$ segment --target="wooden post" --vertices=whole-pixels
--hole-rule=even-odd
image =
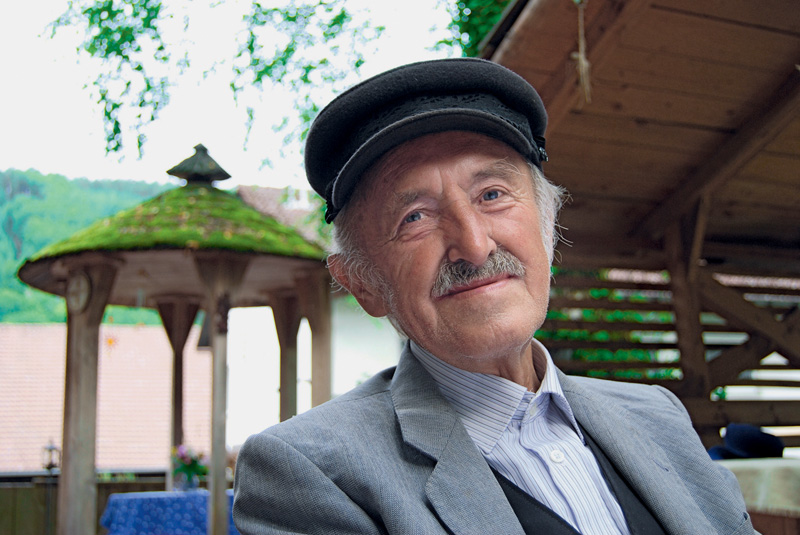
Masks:
[[[99,327],[116,275],[116,268],[108,265],[97,265],[70,270],[67,282],[67,346],[62,462],[58,494],[57,535],[89,534],[96,532],[97,512],[97,488],[95,468]]]
[[[707,398],[709,391],[708,367],[705,358],[705,350],[700,314],[701,310],[696,281],[697,259],[700,253],[697,243],[702,241],[705,228],[705,204],[700,202],[695,219],[684,218],[670,226],[664,237],[669,272],[678,348],[680,352],[680,360],[684,375],[680,390],[680,396]]]
[[[173,351],[172,395],[171,412],[171,449],[183,444],[183,361],[185,344],[193,322],[199,308],[197,302],[185,296],[157,297],[157,307]],[[171,455],[166,476],[166,490],[172,490],[174,486],[173,477],[173,463]]]
[[[280,421],[284,421],[297,414],[297,379],[298,375],[297,366],[297,336],[301,318],[297,296],[293,294],[275,294],[270,296],[270,303],[273,313],[275,325],[280,347],[280,404],[279,413]]]
[[[317,406],[331,399],[331,342],[332,336],[330,294],[331,279],[327,270],[317,270],[298,278],[297,283],[298,294],[300,298],[302,313],[308,319],[312,334],[312,406]]]
[[[226,431],[227,377],[227,353],[228,313],[230,309],[230,299],[228,294],[223,294],[215,302],[211,336],[212,348],[212,420],[211,432],[212,450],[210,461],[208,487],[209,491],[208,522],[208,535],[228,535],[228,520],[227,481],[226,467],[227,463]]]
[[[198,272],[206,287],[209,305],[206,309],[213,315],[211,323],[212,367],[212,397],[211,450],[208,480],[209,499],[208,508],[208,535],[227,535],[229,523],[226,468],[227,464],[226,432],[227,378],[227,348],[228,314],[233,299],[240,285],[250,259],[245,255],[226,254],[217,252],[198,252],[194,254]]]

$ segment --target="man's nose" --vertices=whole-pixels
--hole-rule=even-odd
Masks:
[[[486,216],[482,214],[471,205],[466,203],[455,203],[450,206],[450,213],[447,219],[449,223],[445,229],[448,246],[447,257],[452,262],[464,261],[476,266],[482,266],[487,259],[498,247],[491,236],[490,226]]]

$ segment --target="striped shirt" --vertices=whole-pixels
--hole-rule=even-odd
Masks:
[[[468,433],[491,467],[556,513],[583,535],[630,535],[619,504],[607,485],[594,456],[586,444],[567,400],[563,393],[550,355],[538,341],[533,340],[532,350],[546,361],[546,370],[539,389],[534,394],[522,386],[502,377],[465,371],[444,362],[411,341],[412,352],[437,383],[441,392],[458,413]]]

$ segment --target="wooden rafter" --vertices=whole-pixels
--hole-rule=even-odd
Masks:
[[[708,363],[709,378],[711,388],[732,384],[743,384],[736,379],[742,371],[757,367],[762,359],[777,349],[776,344],[768,337],[758,334],[752,334],[746,343],[726,350],[714,359]],[[789,329],[800,329],[800,309],[796,308],[784,317],[782,324]],[[799,382],[792,386],[800,386]]]
[[[628,0],[624,2],[603,2],[599,12],[587,23],[586,34],[586,46],[589,63],[594,67],[601,65],[608,54],[613,51],[619,41],[620,34],[624,28],[638,19],[641,12],[649,6],[649,0]],[[578,85],[578,74],[575,68],[556,72],[539,91],[546,106],[548,115],[548,131],[553,132],[575,105],[580,93]],[[546,2],[529,2],[526,10],[542,10]],[[497,62],[503,64],[502,52],[499,48],[492,59]],[[571,57],[572,49],[563,61],[563,65],[575,65]],[[534,16],[529,12],[528,16]]]
[[[713,191],[721,186],[754,157],[779,133],[791,122],[795,119],[800,111],[800,71],[795,67],[786,81],[776,93],[766,108],[758,111],[744,121],[736,134],[720,147],[713,156],[703,164],[637,226],[633,236],[656,238],[661,236],[671,221],[690,210],[700,197]]]
[[[715,259],[724,259],[724,264],[715,264],[715,269],[719,272],[728,272],[740,274],[747,273],[756,274],[760,276],[795,277],[800,276],[798,268],[800,264],[800,250],[796,248],[785,248],[759,244],[735,244],[706,241],[703,248],[703,257],[711,261]]]
[[[479,44],[479,56],[484,59],[490,59],[519,17],[529,2],[529,0],[516,0],[509,3],[502,14],[499,21]],[[532,3],[539,3],[541,0],[532,0]]]
[[[702,399],[683,399],[682,401],[690,414],[695,426],[708,426],[723,427],[732,422],[746,422],[754,425],[771,426],[800,425],[800,401],[724,401],[712,402]]]
[[[745,300],[740,293],[724,286],[712,278],[709,273],[701,270],[697,274],[697,278],[700,296],[704,305],[735,325],[749,333],[761,335],[773,341],[777,350],[790,361],[793,366],[800,367],[800,332],[792,328],[790,324],[776,320],[772,313],[759,308]]]

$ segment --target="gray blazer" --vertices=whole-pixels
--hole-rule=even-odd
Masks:
[[[249,438],[240,451],[236,468],[233,519],[242,535],[295,533],[322,534],[525,534],[492,472],[448,402],[439,393],[436,383],[406,348],[397,367],[386,370],[345,395]],[[698,438],[681,403],[663,388],[565,376],[559,372],[560,382],[578,420],[640,496],[670,535],[754,534],[737,482],[732,474],[711,460]]]

